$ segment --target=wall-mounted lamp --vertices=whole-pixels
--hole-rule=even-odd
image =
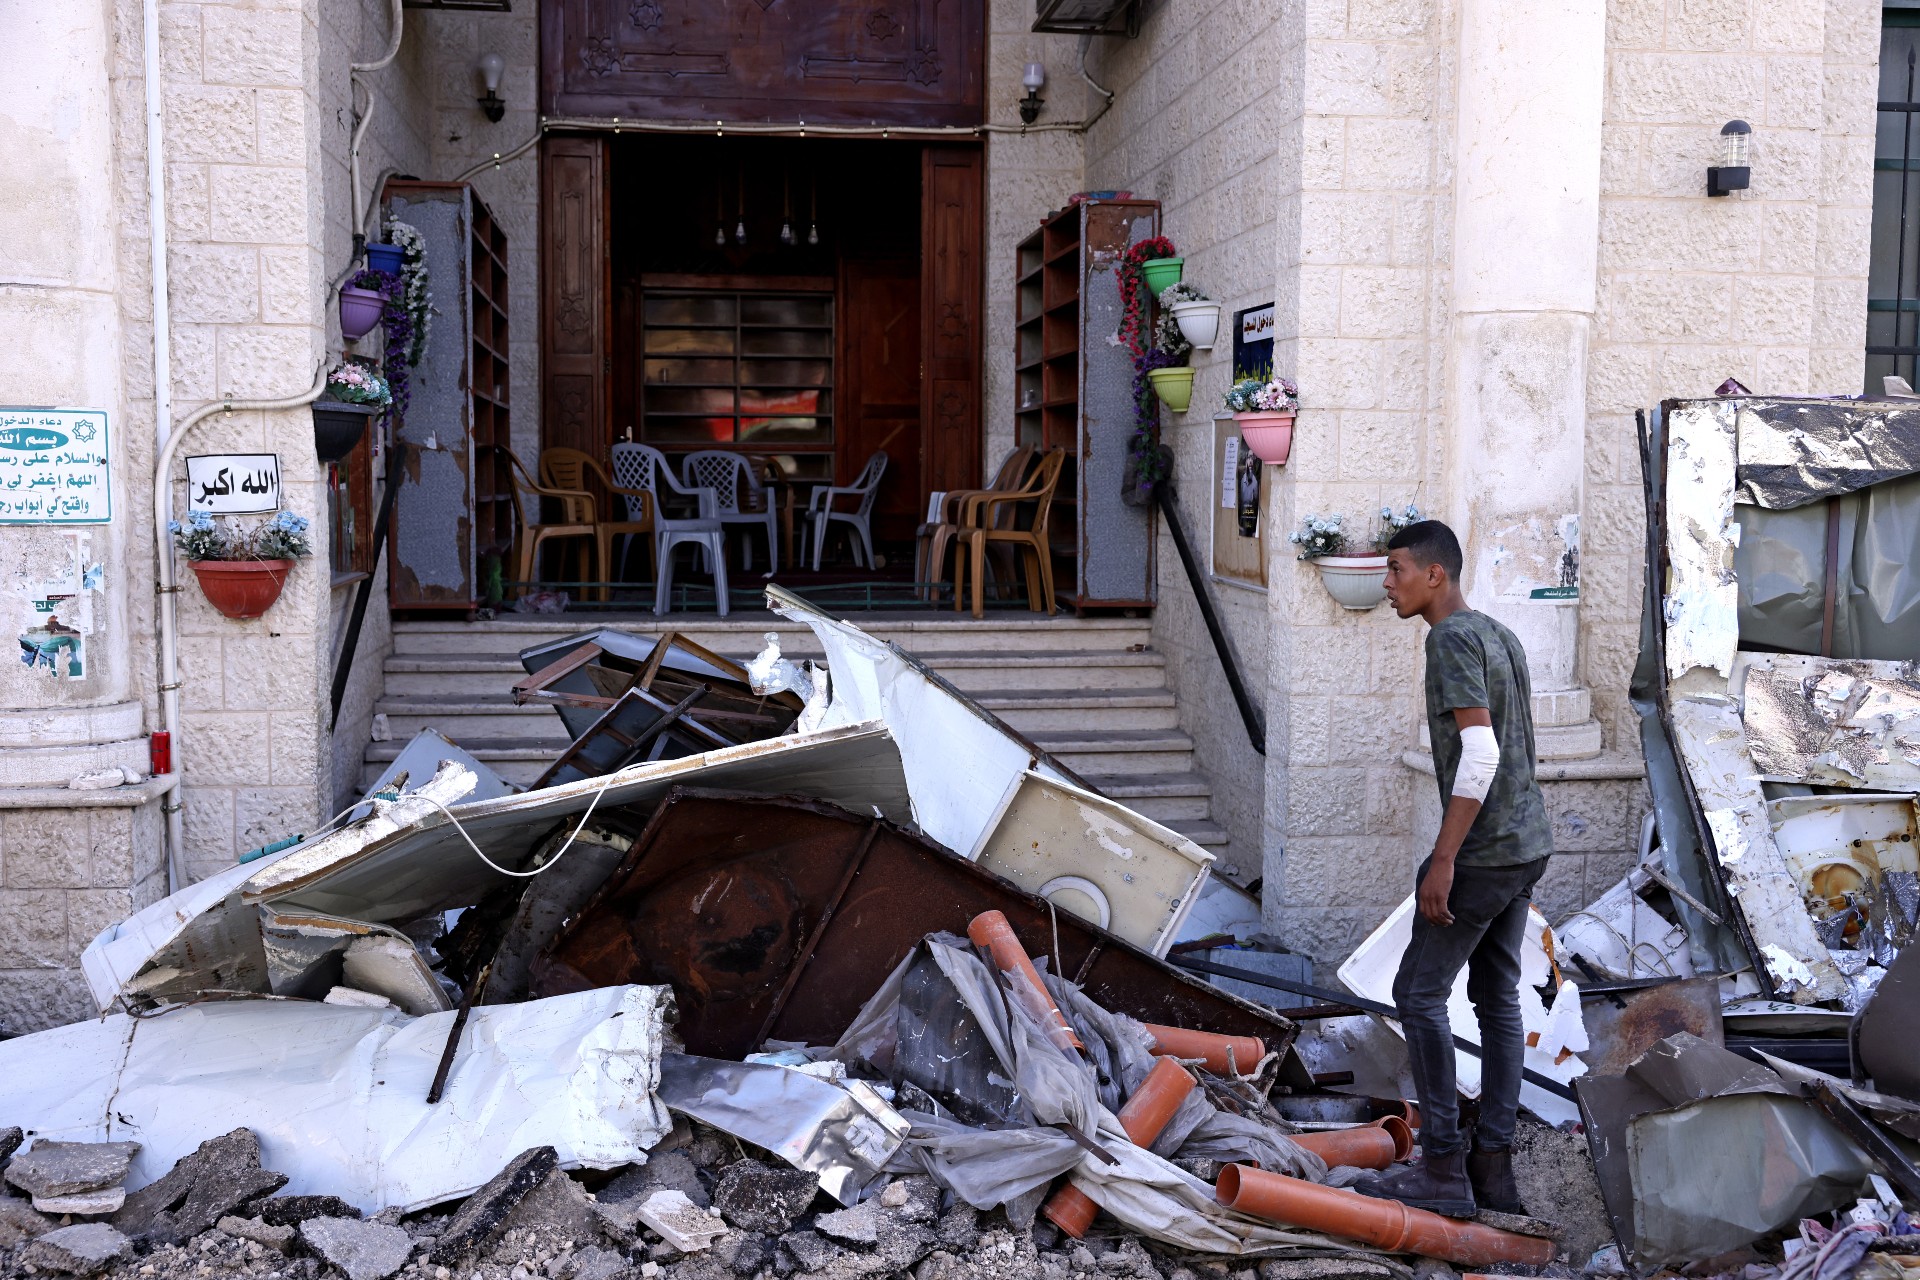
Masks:
[[[490,52],[480,56],[475,65],[475,71],[485,90],[484,95],[477,100],[481,110],[489,121],[497,123],[503,118],[506,105],[497,93],[504,70],[504,60],[499,54]]]
[[[1017,105],[1023,123],[1030,124],[1035,122],[1045,101],[1037,92],[1045,85],[1046,75],[1044,64],[1037,62],[1029,62],[1024,65],[1022,82],[1027,91],[1026,96]]]
[[[1720,132],[1721,148],[1720,165],[1707,168],[1707,195],[1711,197],[1725,196],[1736,190],[1748,189],[1750,181],[1749,150],[1752,129],[1746,121],[1735,119],[1725,124]]]

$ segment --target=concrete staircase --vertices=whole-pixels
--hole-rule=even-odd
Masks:
[[[918,615],[861,614],[851,620],[883,640],[895,641],[1100,790],[1220,854],[1228,833],[1212,819],[1210,783],[1194,769],[1192,740],[1178,726],[1175,698],[1166,685],[1164,657],[1150,649],[1150,623],[1123,619],[932,619]],[[514,706],[508,690],[524,673],[516,655],[522,649],[575,631],[596,629],[584,620],[512,617],[483,623],[402,621],[394,624],[394,649],[385,666],[385,693],[374,709],[385,716],[390,739],[368,744],[362,786],[370,785],[416,731],[431,726],[519,785],[531,784],[569,740],[562,723],[550,706]],[[673,629],[714,651],[743,662],[763,647],[765,632],[778,631],[786,655],[821,657],[812,633],[771,613],[724,619],[680,616],[665,625],[649,616],[609,618],[602,624],[645,635]]]

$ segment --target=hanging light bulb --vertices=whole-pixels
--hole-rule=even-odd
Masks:
[[[780,243],[791,247],[797,243],[797,237],[792,227],[791,216],[790,174],[783,170],[783,219],[779,237]]]
[[[817,246],[819,242],[819,235],[817,225],[817,193],[810,181],[809,186],[809,231],[807,237],[808,246]]]
[[[716,176],[716,229],[714,235],[714,242],[717,247],[722,247],[726,246],[727,238],[724,223],[724,197],[722,181]]]
[[[747,240],[747,231],[744,219],[744,166],[740,167],[739,173],[737,209],[738,215],[734,234],[737,244],[744,246]]]

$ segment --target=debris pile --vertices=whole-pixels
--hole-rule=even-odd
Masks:
[[[1789,924],[1751,925],[1759,888],[1734,893],[1665,815],[1638,874],[1558,932],[1532,919],[1519,988],[1528,1031],[1522,1198],[1554,1222],[1487,1213],[1458,1222],[1357,1194],[1354,1183],[1413,1154],[1420,1127],[1387,997],[1413,905],[1407,902],[1339,968],[1345,991],[1322,989],[1258,932],[1258,907],[1209,875],[1210,854],[1102,795],[903,653],[770,587],[772,606],[814,630],[828,661],[795,664],[776,643],[744,667],[679,638],[600,631],[527,651],[515,698],[550,702],[575,736],[536,788],[520,794],[438,735],[423,734],[341,825],[244,862],[102,931],[81,962],[102,1018],[0,1044],[1,1130],[0,1274],[375,1280],[851,1277],[1382,1280],[1487,1268],[1549,1274],[1677,1266],[1831,1280],[1892,1258],[1920,1189],[1901,1142],[1920,1135],[1910,1047],[1873,1008],[1920,997],[1920,949],[1901,950],[1902,849],[1879,793],[1835,815],[1787,810],[1815,795],[1763,796],[1777,816],[1850,833],[1860,884],[1830,872],[1820,968],[1808,979],[1738,931],[1801,943]],[[1845,1017],[1825,993],[1862,1011],[1858,1044],[1880,1087],[1725,1035],[1737,997],[1783,998],[1767,1017]],[[1478,1094],[1478,1051],[1462,978],[1455,1015],[1463,1094]],[[1758,833],[1769,810],[1738,806],[1696,833]],[[1696,1177],[1699,1153],[1724,1150],[1758,1181]],[[1865,955],[1879,973],[1823,986],[1842,949]],[[1753,992],[1711,976],[1748,967]]]

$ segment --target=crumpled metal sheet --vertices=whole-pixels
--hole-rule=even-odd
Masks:
[[[179,1007],[158,1016],[115,1015],[0,1042],[0,1068],[9,1113],[30,1118],[40,1139],[93,1142],[134,1139],[142,1143],[126,1184],[134,1190],[160,1177],[203,1141],[244,1125],[260,1138],[263,1166],[288,1175],[286,1194],[332,1194],[370,1213],[394,1206],[410,1211],[470,1194],[530,1146],[553,1145],[564,1168],[607,1168],[638,1162],[670,1129],[670,1117],[654,1096],[671,995],[664,987],[620,986],[523,1004],[472,1009],[440,1103],[425,1102],[454,1018],[452,1011],[411,1019],[396,1011],[285,1000],[244,1000]]]
[[[1737,501],[1778,510],[1801,506],[1920,471],[1920,407],[1868,401],[1751,398],[1723,401],[1736,414],[1739,455]]]
[[[1765,780],[1896,791],[1920,791],[1920,664],[1777,654],[1754,657],[1745,672],[1743,720],[1755,764]]]
[[[1737,452],[1733,404],[1727,400],[1678,404],[1665,416],[1670,439],[1665,504],[1669,573],[1663,596],[1668,674],[1675,680],[1693,668],[1709,668],[1730,676],[1738,641],[1738,589],[1733,563],[1741,529],[1734,519],[1733,502]]]
[[[1850,988],[1833,964],[1805,906],[1801,889],[1778,847],[1744,727],[1729,698],[1681,698],[1670,708],[1676,748],[1688,771],[1729,890],[1759,953],[1751,959],[1764,967],[1775,993],[1798,1004],[1842,999]]]
[[[819,1175],[821,1188],[844,1205],[853,1206],[881,1175],[907,1138],[910,1123],[864,1082],[850,1079],[843,1087],[787,1067],[668,1053],[661,1060],[658,1094],[666,1106],[770,1151],[797,1168]]]

